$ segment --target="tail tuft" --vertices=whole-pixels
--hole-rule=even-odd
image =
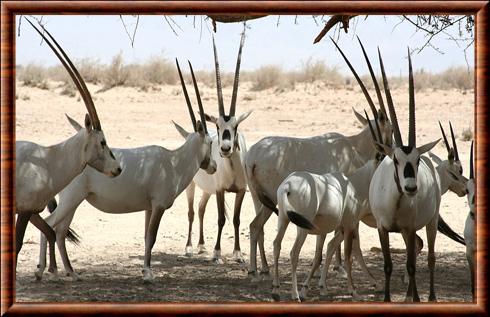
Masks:
[[[452,230],[449,226],[443,219],[439,214],[438,223],[438,231],[442,233],[451,239],[463,245],[466,245],[464,238]]]
[[[75,245],[80,245],[80,235],[76,233],[73,229],[69,228],[68,231],[66,238],[69,241]],[[52,198],[48,203],[48,205],[47,205],[49,213],[53,213],[57,207],[57,203],[55,198]]]
[[[316,229],[316,226],[312,223],[306,218],[298,213],[294,211],[287,211],[287,215],[290,221],[294,223],[296,225],[302,228],[310,230]]]

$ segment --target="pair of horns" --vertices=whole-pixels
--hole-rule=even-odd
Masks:
[[[94,129],[101,130],[101,126],[100,121],[97,114],[94,103],[92,99],[89,91],[83,79],[74,65],[61,47],[50,33],[46,29],[44,26],[40,26],[43,30],[48,36],[52,40],[53,44],[28,18],[24,17],[27,21],[40,35],[46,42],[61,62],[69,74],[76,86],[84,102],[89,114]]]
[[[193,125],[194,131],[197,131],[198,126],[196,120],[189,97],[187,91],[186,87],[179,64],[176,57],[176,63],[178,71],[179,76],[187,105],[191,120]],[[206,133],[208,133],[206,122],[204,115],[204,110],[203,108],[199,90],[197,84],[191,63],[188,61],[190,69],[193,82],[194,89],[196,94],[199,110],[201,122],[203,126]]]
[[[457,146],[451,122],[449,120],[449,123],[451,135],[453,147],[454,150],[455,160],[458,161],[460,160],[459,157]],[[439,120],[439,125],[442,133],[445,145],[448,152],[449,153],[451,149],[449,144],[444,130],[440,121]]]
[[[245,36],[245,26],[241,36],[241,38],[236,65],[233,88],[232,96],[231,101],[229,112],[229,116],[235,116],[235,113],[237,97],[241,59],[242,49],[244,44]],[[219,67],[218,56],[214,36],[213,37],[213,47],[215,63],[216,81],[217,92],[219,109],[219,116],[225,116],[222,88],[220,72]]]
[[[361,79],[355,70],[346,56],[334,40],[330,36],[330,38],[341,54],[346,63],[356,79],[370,107],[375,119],[379,118],[373,101],[369,93]],[[383,113],[387,115],[386,110],[379,85],[373,70],[369,59],[362,43],[358,36],[357,38],[363,52],[372,80],[373,81],[380,108]]]

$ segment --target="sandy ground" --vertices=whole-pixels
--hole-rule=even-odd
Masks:
[[[225,264],[219,265],[209,261],[217,232],[217,213],[214,198],[210,201],[205,218],[205,239],[208,252],[191,258],[183,257],[187,234],[187,205],[184,193],[177,198],[171,209],[164,214],[153,251],[152,265],[156,278],[153,284],[143,284],[141,272],[144,252],[144,213],[140,212],[122,215],[114,215],[101,212],[84,202],[78,208],[72,226],[83,238],[80,246],[67,245],[74,269],[81,275],[82,281],[72,282],[60,268],[60,281],[53,281],[48,274],[41,283],[34,280],[34,273],[38,260],[39,232],[29,224],[18,263],[16,291],[18,301],[126,301],[133,302],[156,301],[270,301],[271,281],[252,283],[247,277],[249,246],[249,225],[255,214],[251,198],[247,193],[242,208],[240,238],[246,264],[232,262],[233,240],[233,225],[227,220],[223,233],[222,248]],[[361,110],[368,107],[360,90],[333,89],[320,84],[298,85],[295,90],[279,92],[272,90],[252,92],[248,83],[243,83],[239,95],[238,114],[253,108],[253,114],[241,126],[249,147],[265,136],[282,135],[305,137],[335,131],[349,135],[359,132],[360,128],[350,108]],[[190,122],[179,86],[164,86],[145,92],[130,88],[116,88],[93,95],[108,143],[112,147],[132,147],[155,144],[170,148],[177,148],[183,141],[170,121],[175,120],[190,129]],[[82,123],[86,111],[82,101],[61,95],[55,83],[51,83],[52,88],[48,90],[18,86],[16,136],[18,140],[28,140],[48,145],[60,142],[74,134],[73,129],[64,117],[65,112]],[[416,93],[417,109],[417,141],[421,144],[441,137],[437,120],[446,124],[451,119],[459,137],[463,128],[473,127],[473,93],[454,91],[424,91]],[[471,301],[469,276],[464,247],[439,234],[436,243],[436,291],[439,301]],[[383,262],[376,231],[361,224],[361,246],[368,265],[376,278],[383,282]],[[448,192],[442,199],[441,213],[456,232],[462,234],[468,210],[466,200]],[[280,261],[281,293],[283,299],[289,299],[291,286],[289,252],[296,234],[294,227],[290,226],[284,239]],[[394,272],[392,278],[392,300],[403,301],[406,289],[400,280],[406,265],[403,252],[393,252]],[[423,252],[417,263],[417,283],[422,302],[428,299],[428,283],[427,252],[425,232],[419,232],[425,242]],[[332,272],[328,277],[328,301],[352,301],[346,293],[346,280]],[[382,295],[369,285],[367,281],[355,263],[354,281],[363,300],[382,300]],[[299,281],[304,281],[314,254],[315,238],[309,236],[300,254]],[[396,89],[394,95],[403,136],[407,128],[407,89]],[[276,231],[276,220],[273,215],[265,227],[267,258],[272,265],[272,244]],[[202,87],[204,105],[207,112],[217,114],[215,89]],[[467,176],[470,143],[459,141],[459,151]],[[395,249],[405,248],[402,239],[398,234],[390,234],[391,247]],[[309,300],[320,300],[315,278]],[[444,158],[445,150],[441,143],[435,149],[435,153]],[[198,222],[195,216],[193,243],[196,248]],[[225,104],[230,102],[231,86],[225,89]],[[233,205],[233,193],[226,196],[229,207]],[[101,87],[89,86],[92,93]]]

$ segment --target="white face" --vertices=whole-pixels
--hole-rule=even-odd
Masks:
[[[91,129],[93,128],[87,127],[86,131],[88,139],[86,145],[85,152],[87,164],[95,169],[100,172],[108,176],[113,177],[118,176],[122,171],[119,163],[114,156],[112,152],[107,144],[104,134],[102,131]]]
[[[399,147],[395,148],[391,156],[393,160],[395,167],[396,171],[395,172],[398,177],[399,183],[402,190],[405,195],[410,196],[415,196],[418,190],[417,185],[417,176],[420,159],[420,155],[417,148],[412,148],[404,146],[400,148]]]
[[[240,123],[244,120],[250,115],[251,111],[248,112],[243,114],[238,117],[232,116],[222,116],[212,121],[216,124],[218,136],[218,145],[220,156],[228,159],[239,146],[237,130]]]
[[[470,208],[470,212],[471,212],[474,214],[476,214],[475,209],[475,184],[474,179],[469,179],[466,185],[466,189],[468,204]]]

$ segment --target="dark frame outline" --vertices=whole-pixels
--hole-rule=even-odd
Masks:
[[[2,1],[1,7],[1,180],[1,315],[25,315],[29,314],[46,315],[93,315],[97,314],[152,315],[249,313],[262,314],[305,314],[316,315],[328,313],[357,314],[385,314],[442,313],[454,315],[469,314],[488,315],[487,287],[488,243],[487,219],[488,199],[487,188],[489,140],[488,94],[486,85],[489,81],[489,1],[285,1],[111,1]],[[400,303],[308,303],[304,304],[286,303],[139,303],[134,304],[118,303],[14,303],[15,284],[14,260],[14,218],[12,210],[14,201],[15,133],[15,15],[22,14],[206,14],[288,14],[414,14],[421,13],[474,14],[476,18],[475,47],[475,112],[477,188],[477,226],[478,238],[477,303],[450,303],[411,305]]]

